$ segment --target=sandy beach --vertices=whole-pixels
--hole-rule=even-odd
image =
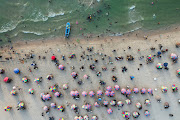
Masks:
[[[5,74],[1,74],[0,91],[0,115],[2,120],[48,120],[52,115],[57,120],[62,117],[66,120],[73,120],[76,115],[70,107],[73,103],[79,107],[81,116],[87,115],[91,118],[95,114],[98,118],[98,120],[117,120],[126,119],[122,117],[122,111],[128,111],[132,114],[134,111],[138,111],[140,114],[139,120],[178,120],[180,117],[179,113],[180,109],[178,101],[180,98],[179,92],[173,94],[171,88],[173,84],[180,86],[179,79],[177,76],[176,70],[180,68],[179,60],[177,63],[173,63],[170,57],[171,52],[179,55],[180,49],[175,47],[175,43],[180,42],[180,32],[177,28],[177,30],[167,32],[148,35],[147,39],[144,38],[144,33],[140,35],[135,33],[131,33],[123,36],[112,37],[82,38],[71,38],[67,40],[63,38],[59,38],[52,40],[26,42],[18,41],[12,44],[13,48],[10,50],[11,45],[1,48],[1,60],[0,67],[5,70]],[[96,93],[96,91],[101,90],[105,93],[107,86],[111,86],[116,93],[114,97],[108,97],[103,95],[102,100],[122,100],[125,104],[126,96],[122,95],[120,91],[115,91],[114,89],[114,85],[119,85],[120,89],[129,86],[130,90],[136,87],[140,89],[144,87],[145,89],[152,88],[153,90],[153,96],[147,93],[144,95],[131,93],[130,97],[132,101],[131,105],[126,104],[121,108],[108,105],[108,108],[112,108],[113,112],[110,116],[107,112],[107,107],[101,106],[98,108],[94,107],[94,104],[97,100],[97,94],[93,97],[88,96],[84,98],[81,94],[83,90],[88,92],[92,90]],[[162,54],[161,58],[155,57],[154,62],[147,64],[146,61],[146,57],[150,54],[155,56],[159,50],[159,44],[161,44],[163,50],[168,49],[168,51]],[[44,105],[50,106],[53,101],[58,105],[65,105],[65,112],[61,112],[54,108],[50,108],[50,113],[46,114],[43,110]],[[59,87],[58,89],[63,95],[63,97],[57,98],[49,91],[49,87],[57,83]],[[59,63],[65,66],[65,70],[63,71],[59,70],[51,60],[53,53],[59,61]],[[49,92],[52,96],[51,100],[44,102],[41,99],[39,94],[43,92]],[[165,62],[169,63],[169,70],[164,69],[159,70],[155,67],[159,62],[163,64]],[[89,113],[85,110],[81,108],[85,101],[92,105],[92,112]],[[78,90],[80,94],[80,99],[76,100],[71,97],[70,92],[72,90]],[[24,101],[26,109],[17,111],[16,107],[18,101]],[[96,72],[101,72],[102,76],[97,76],[95,71],[89,70],[89,64],[96,64]],[[26,59],[22,64],[19,60],[27,57],[24,55],[31,53],[36,56],[32,59]],[[17,95],[13,97],[10,93],[13,86],[18,86]],[[34,78],[42,76],[43,80],[39,85],[34,82]],[[8,76],[13,80],[10,84],[3,82],[4,77]],[[31,81],[27,83],[24,83],[20,80],[26,75]],[[142,110],[138,110],[134,105],[139,101],[142,105]],[[135,59],[132,61],[126,61],[126,55],[132,55]],[[9,112],[4,112],[4,107],[8,105],[13,107]],[[72,72],[78,72],[78,79],[73,79],[71,75]],[[162,93],[161,86],[167,86],[168,90],[167,93]],[[45,78],[48,74],[53,74],[54,78],[50,81]],[[121,61],[115,61],[115,56],[122,56],[125,58]],[[151,102],[150,106],[144,105],[144,100],[148,98]],[[69,86],[69,90],[63,90],[62,87],[66,82]],[[20,74],[16,74],[13,72],[14,68],[19,68],[21,72]],[[36,62],[38,69],[34,69],[31,65],[32,61]],[[28,88],[33,88],[35,93],[32,95],[28,93]],[[162,103],[158,103],[155,98],[158,94],[161,98]],[[70,53],[75,53],[76,58],[70,59],[68,57]],[[103,80],[107,83],[104,87],[99,84],[99,80]],[[151,114],[148,118],[144,114],[144,110],[148,110]],[[168,109],[164,109],[164,102],[168,102],[170,106]],[[112,76],[117,76],[117,81],[115,84],[112,80]],[[93,52],[87,52],[87,47],[93,47]],[[127,70],[126,72],[122,72],[122,66],[126,66]],[[91,77],[87,80],[82,77],[86,74]],[[80,71],[80,67],[84,64],[84,71]],[[80,85],[77,82],[82,79],[83,83],[84,84]],[[113,64],[109,64],[109,57],[111,57]],[[107,67],[107,71],[102,71],[102,67]],[[62,55],[65,55],[66,61],[62,60]],[[13,57],[9,61],[4,59],[8,57]],[[116,70],[112,73],[111,69],[115,66]],[[98,60],[98,63],[93,63],[95,58]],[[31,68],[32,72],[28,72],[28,66]],[[74,70],[70,69],[72,65],[76,68]],[[136,77],[131,81],[130,76]],[[150,50],[151,46],[155,48],[155,50]],[[82,54],[86,59],[80,58]],[[87,60],[87,55],[89,55],[90,60]],[[134,119],[131,114],[130,120]],[[173,114],[173,117],[170,117],[169,114]],[[41,60],[37,57],[41,55]],[[42,59],[43,55],[47,59]],[[101,60],[102,56],[104,56],[104,60]],[[41,116],[42,112],[44,112],[44,116]],[[116,50],[116,53],[111,51]],[[68,101],[69,106],[66,105]],[[83,53],[85,50],[85,56]],[[154,80],[155,77],[158,80]]]

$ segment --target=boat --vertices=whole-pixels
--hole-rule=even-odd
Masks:
[[[68,38],[70,33],[70,23],[68,21],[66,24],[65,37]]]

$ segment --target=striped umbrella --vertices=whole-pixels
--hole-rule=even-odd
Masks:
[[[83,120],[85,119],[81,116],[79,116],[79,120]]]
[[[58,110],[62,112],[63,112],[65,108],[63,107],[65,106],[58,106]]]
[[[79,93],[76,89],[75,94],[75,96],[79,96]]]
[[[87,96],[87,92],[85,91],[83,91],[82,94],[82,96],[86,97]]]
[[[108,114],[112,114],[113,110],[110,108],[108,108],[107,111]]]
[[[42,98],[44,94],[45,93],[41,93],[40,96]]]
[[[76,57],[75,56],[75,54],[74,53],[70,53],[69,59],[70,58]]]
[[[131,104],[131,100],[130,99],[127,99],[125,100],[126,104],[129,104],[127,105]]]
[[[171,53],[170,58],[171,56],[171,59],[175,60],[179,57],[176,55],[177,54]]]
[[[113,106],[117,105],[116,104],[116,101],[112,100],[111,102],[110,100],[110,105]]]
[[[100,104],[97,102],[95,102],[94,105],[96,107],[100,107]]]
[[[167,92],[168,88],[166,86],[162,86],[161,88],[162,92]]]
[[[121,91],[122,94],[126,94],[126,89],[124,88],[122,88]]]
[[[123,111],[122,114],[123,118],[130,118],[130,112],[126,111]]]
[[[178,89],[178,88],[174,83],[172,86],[172,90],[175,91],[179,90]]]
[[[90,91],[89,94],[89,96],[93,97],[95,94],[93,91]]]
[[[43,109],[44,111],[48,111],[49,110],[48,106],[44,106]]]
[[[106,87],[106,90],[110,92],[112,91],[112,87],[111,86],[107,86],[109,87]]]
[[[3,109],[6,111],[10,111],[11,109],[11,107],[9,106],[7,106]]]
[[[79,118],[80,117],[76,116],[75,115],[74,120],[79,120]]]
[[[49,88],[51,92],[55,92],[56,91],[56,87],[54,86],[50,86],[50,88]]]
[[[24,106],[24,102],[21,101],[18,105],[19,108],[23,108]]]
[[[114,88],[114,89],[118,91],[120,88],[120,86],[119,85],[115,85]]]
[[[25,77],[23,77],[22,80],[22,82],[27,83],[28,81],[29,80]]]
[[[67,90],[68,89],[68,85],[67,84],[63,84],[63,90]]]
[[[155,57],[150,54],[147,58],[149,61],[152,61],[154,58]]]
[[[43,95],[42,98],[44,101],[48,99],[47,98],[46,95]]]
[[[71,96],[75,96],[75,91],[72,91],[70,92]]]
[[[114,97],[115,93],[114,91],[111,91],[110,94],[111,97]]]
[[[118,107],[123,107],[124,103],[122,101],[118,101],[117,103]]]
[[[92,120],[98,120],[98,117],[96,116],[92,116]]]
[[[141,89],[141,94],[145,94],[146,93],[146,89],[144,88]]]
[[[177,72],[178,75],[180,75],[180,69],[178,69]]]
[[[153,90],[150,88],[147,90],[149,94],[153,94]]]
[[[64,120],[64,118],[60,118],[59,120]]]
[[[136,111],[135,112],[134,111],[132,115],[134,118],[138,118],[140,114]]]
[[[136,105],[136,106],[138,109],[142,108],[142,107],[141,103],[137,102]]]
[[[16,91],[14,90],[13,90],[9,93],[12,95],[16,95]]]
[[[88,79],[89,78],[88,75],[85,74],[83,77],[85,78],[83,79]]]
[[[40,79],[39,78],[35,78],[34,81],[35,82],[38,84],[40,83]]]
[[[49,94],[47,94],[46,97],[47,100],[51,99],[51,95]]]
[[[34,89],[30,88],[28,91],[29,94],[33,94],[34,93]]]
[[[55,97],[60,97],[61,93],[60,92],[56,92],[54,93]]]
[[[107,92],[106,90],[105,95],[109,97],[110,96],[110,92],[108,90]]]
[[[146,115],[144,116],[148,116],[146,117],[150,116],[150,112],[147,110],[145,110],[144,114]]]
[[[134,88],[133,91],[135,94],[139,93],[139,89],[138,88]]]
[[[84,106],[86,110],[90,110],[91,109],[91,105],[89,104],[87,104]]]
[[[56,108],[56,103],[51,103],[50,106],[51,104],[51,108]]]
[[[108,105],[108,101],[106,100],[104,100],[103,103],[104,105]]]
[[[76,72],[72,72],[71,75],[72,77],[76,77],[77,73],[76,75]]]
[[[101,96],[103,94],[101,90],[98,90],[97,93],[97,95]]]
[[[64,70],[65,69],[64,65],[60,65],[57,67],[61,70]]]
[[[163,67],[164,66],[160,63],[159,62],[156,66],[158,69],[162,69]]]
[[[53,75],[52,74],[48,74],[50,75],[47,75],[46,79],[47,77],[47,80],[52,80],[53,79]]]
[[[127,89],[126,92],[127,95],[130,95],[131,93],[131,89]]]
[[[72,103],[71,108],[73,110],[77,109],[77,107],[74,103],[73,105]]]
[[[151,103],[152,102],[148,99],[146,99],[144,104],[146,105],[150,105]]]
[[[89,116],[87,115],[85,115],[84,118],[84,120],[89,120]]]

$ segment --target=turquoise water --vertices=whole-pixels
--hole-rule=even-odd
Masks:
[[[48,0],[1,0],[0,5],[0,39],[2,39],[1,45],[9,40],[27,40],[48,38],[60,36],[64,36],[65,26],[66,22],[71,22],[71,33],[70,37],[76,36],[80,36],[88,34],[92,34],[97,35],[101,34],[110,35],[120,35],[123,33],[140,29],[152,30],[178,23],[180,20],[180,0],[98,0],[100,1],[94,0],[51,0],[51,4]],[[87,20],[88,14],[92,14],[92,19],[90,22]],[[158,25],[157,23],[161,23]]]

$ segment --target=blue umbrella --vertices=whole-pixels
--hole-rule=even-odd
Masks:
[[[20,70],[17,68],[15,68],[14,71],[14,73],[18,74],[19,72],[20,74]]]
[[[164,67],[167,67],[168,65],[168,63],[164,63]]]

